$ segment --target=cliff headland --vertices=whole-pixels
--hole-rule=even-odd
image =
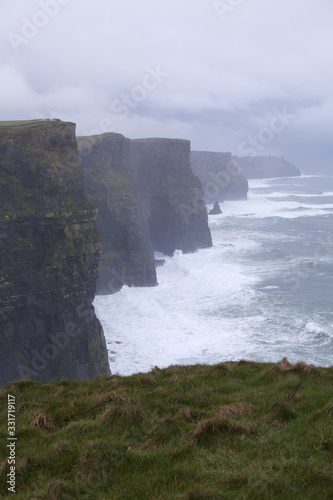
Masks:
[[[206,248],[212,245],[202,187],[198,178],[193,175],[190,164],[190,141],[167,139],[153,139],[131,140],[119,134],[108,133],[99,136],[78,138],[78,146],[84,173],[84,181],[88,199],[98,206],[97,227],[102,239],[102,252],[97,290],[97,294],[107,294],[119,290],[123,284],[138,286],[156,286],[156,276],[154,258],[154,250],[171,256],[177,248],[185,252],[192,252],[200,248]]]
[[[102,241],[102,251],[99,266],[99,277],[97,283],[97,294],[109,294],[117,291],[125,284],[129,286],[153,286],[157,284],[153,250],[149,238],[147,221],[139,194],[134,190],[135,186],[133,180],[131,185],[128,179],[133,179],[135,175],[132,168],[131,159],[131,141],[120,134],[109,134],[78,139],[78,146],[83,167],[85,190],[90,201],[98,207],[96,225]]]
[[[94,297],[100,249],[100,239],[95,227],[96,208],[87,200],[83,187],[82,170],[78,157],[74,124],[52,120],[0,126],[0,362],[0,385],[20,377],[46,381],[57,378],[90,378],[109,373],[108,357],[102,328],[95,315],[92,303]]]
[[[191,151],[191,164],[194,174],[198,176],[202,184],[206,202],[211,205],[217,201],[222,202],[226,200],[239,200],[247,198],[248,188],[248,184],[247,180],[244,176],[239,167],[233,160],[231,153],[208,152],[200,151]]]
[[[248,179],[254,179],[301,176],[300,170],[283,158],[279,158],[271,155],[267,156],[241,157],[235,156],[230,153],[217,152],[191,151],[191,164],[194,174],[198,176],[203,186],[206,202],[212,204],[218,201],[246,199],[248,190]]]
[[[291,177],[300,176],[301,174],[300,170],[295,166],[282,157],[278,157],[272,155],[268,156],[242,157],[233,156],[233,160],[238,164],[243,175],[248,179],[254,179],[282,177]]]

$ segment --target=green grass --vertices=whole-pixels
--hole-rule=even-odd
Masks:
[[[213,366],[171,367],[129,377],[110,376],[88,381],[60,381],[49,383],[26,381],[11,383],[0,392],[1,435],[0,461],[0,496],[7,497],[6,475],[8,471],[6,443],[7,394],[16,395],[17,426],[16,473],[18,499],[140,499],[157,500],[180,499],[187,500],[214,499],[333,499],[333,368],[318,368],[301,363],[292,366],[285,359],[277,364],[263,364],[244,361]]]
[[[8,121],[0,121],[0,127],[8,127],[17,126],[34,124],[35,123],[39,123],[44,121],[44,119],[38,119],[34,120],[26,120]]]

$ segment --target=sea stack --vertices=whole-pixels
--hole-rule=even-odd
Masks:
[[[212,208],[209,212],[209,215],[215,215],[222,214],[222,212],[219,204],[217,200],[214,204],[213,209]]]

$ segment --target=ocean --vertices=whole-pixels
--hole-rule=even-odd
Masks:
[[[165,266],[157,268],[159,287],[137,288],[123,287],[119,293],[108,296],[96,296],[94,303],[96,313],[103,326],[108,348],[110,367],[113,374],[128,375],[139,372],[148,372],[155,366],[162,368],[177,364],[213,364],[228,360],[235,361],[242,359],[264,362],[276,362],[285,357],[292,363],[302,360],[308,363],[325,367],[333,365],[333,176],[305,175],[301,177],[258,180],[250,180],[248,200],[224,202],[221,206],[222,214],[208,217],[213,239],[213,247],[189,255],[177,250],[172,258],[157,253],[157,258],[165,258]]]

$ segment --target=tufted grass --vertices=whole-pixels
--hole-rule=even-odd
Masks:
[[[12,495],[7,491],[6,478],[8,471],[6,443],[7,394],[15,395],[17,420],[16,476],[17,488],[16,498],[49,500],[78,498],[82,499],[185,500],[210,499],[333,499],[333,368],[320,368],[301,363],[290,365],[285,358],[279,363],[230,362],[212,366],[197,365],[189,367],[175,366],[129,377],[107,376],[90,381],[73,381],[65,380],[46,383],[23,381],[8,384],[0,393],[0,497]]]

